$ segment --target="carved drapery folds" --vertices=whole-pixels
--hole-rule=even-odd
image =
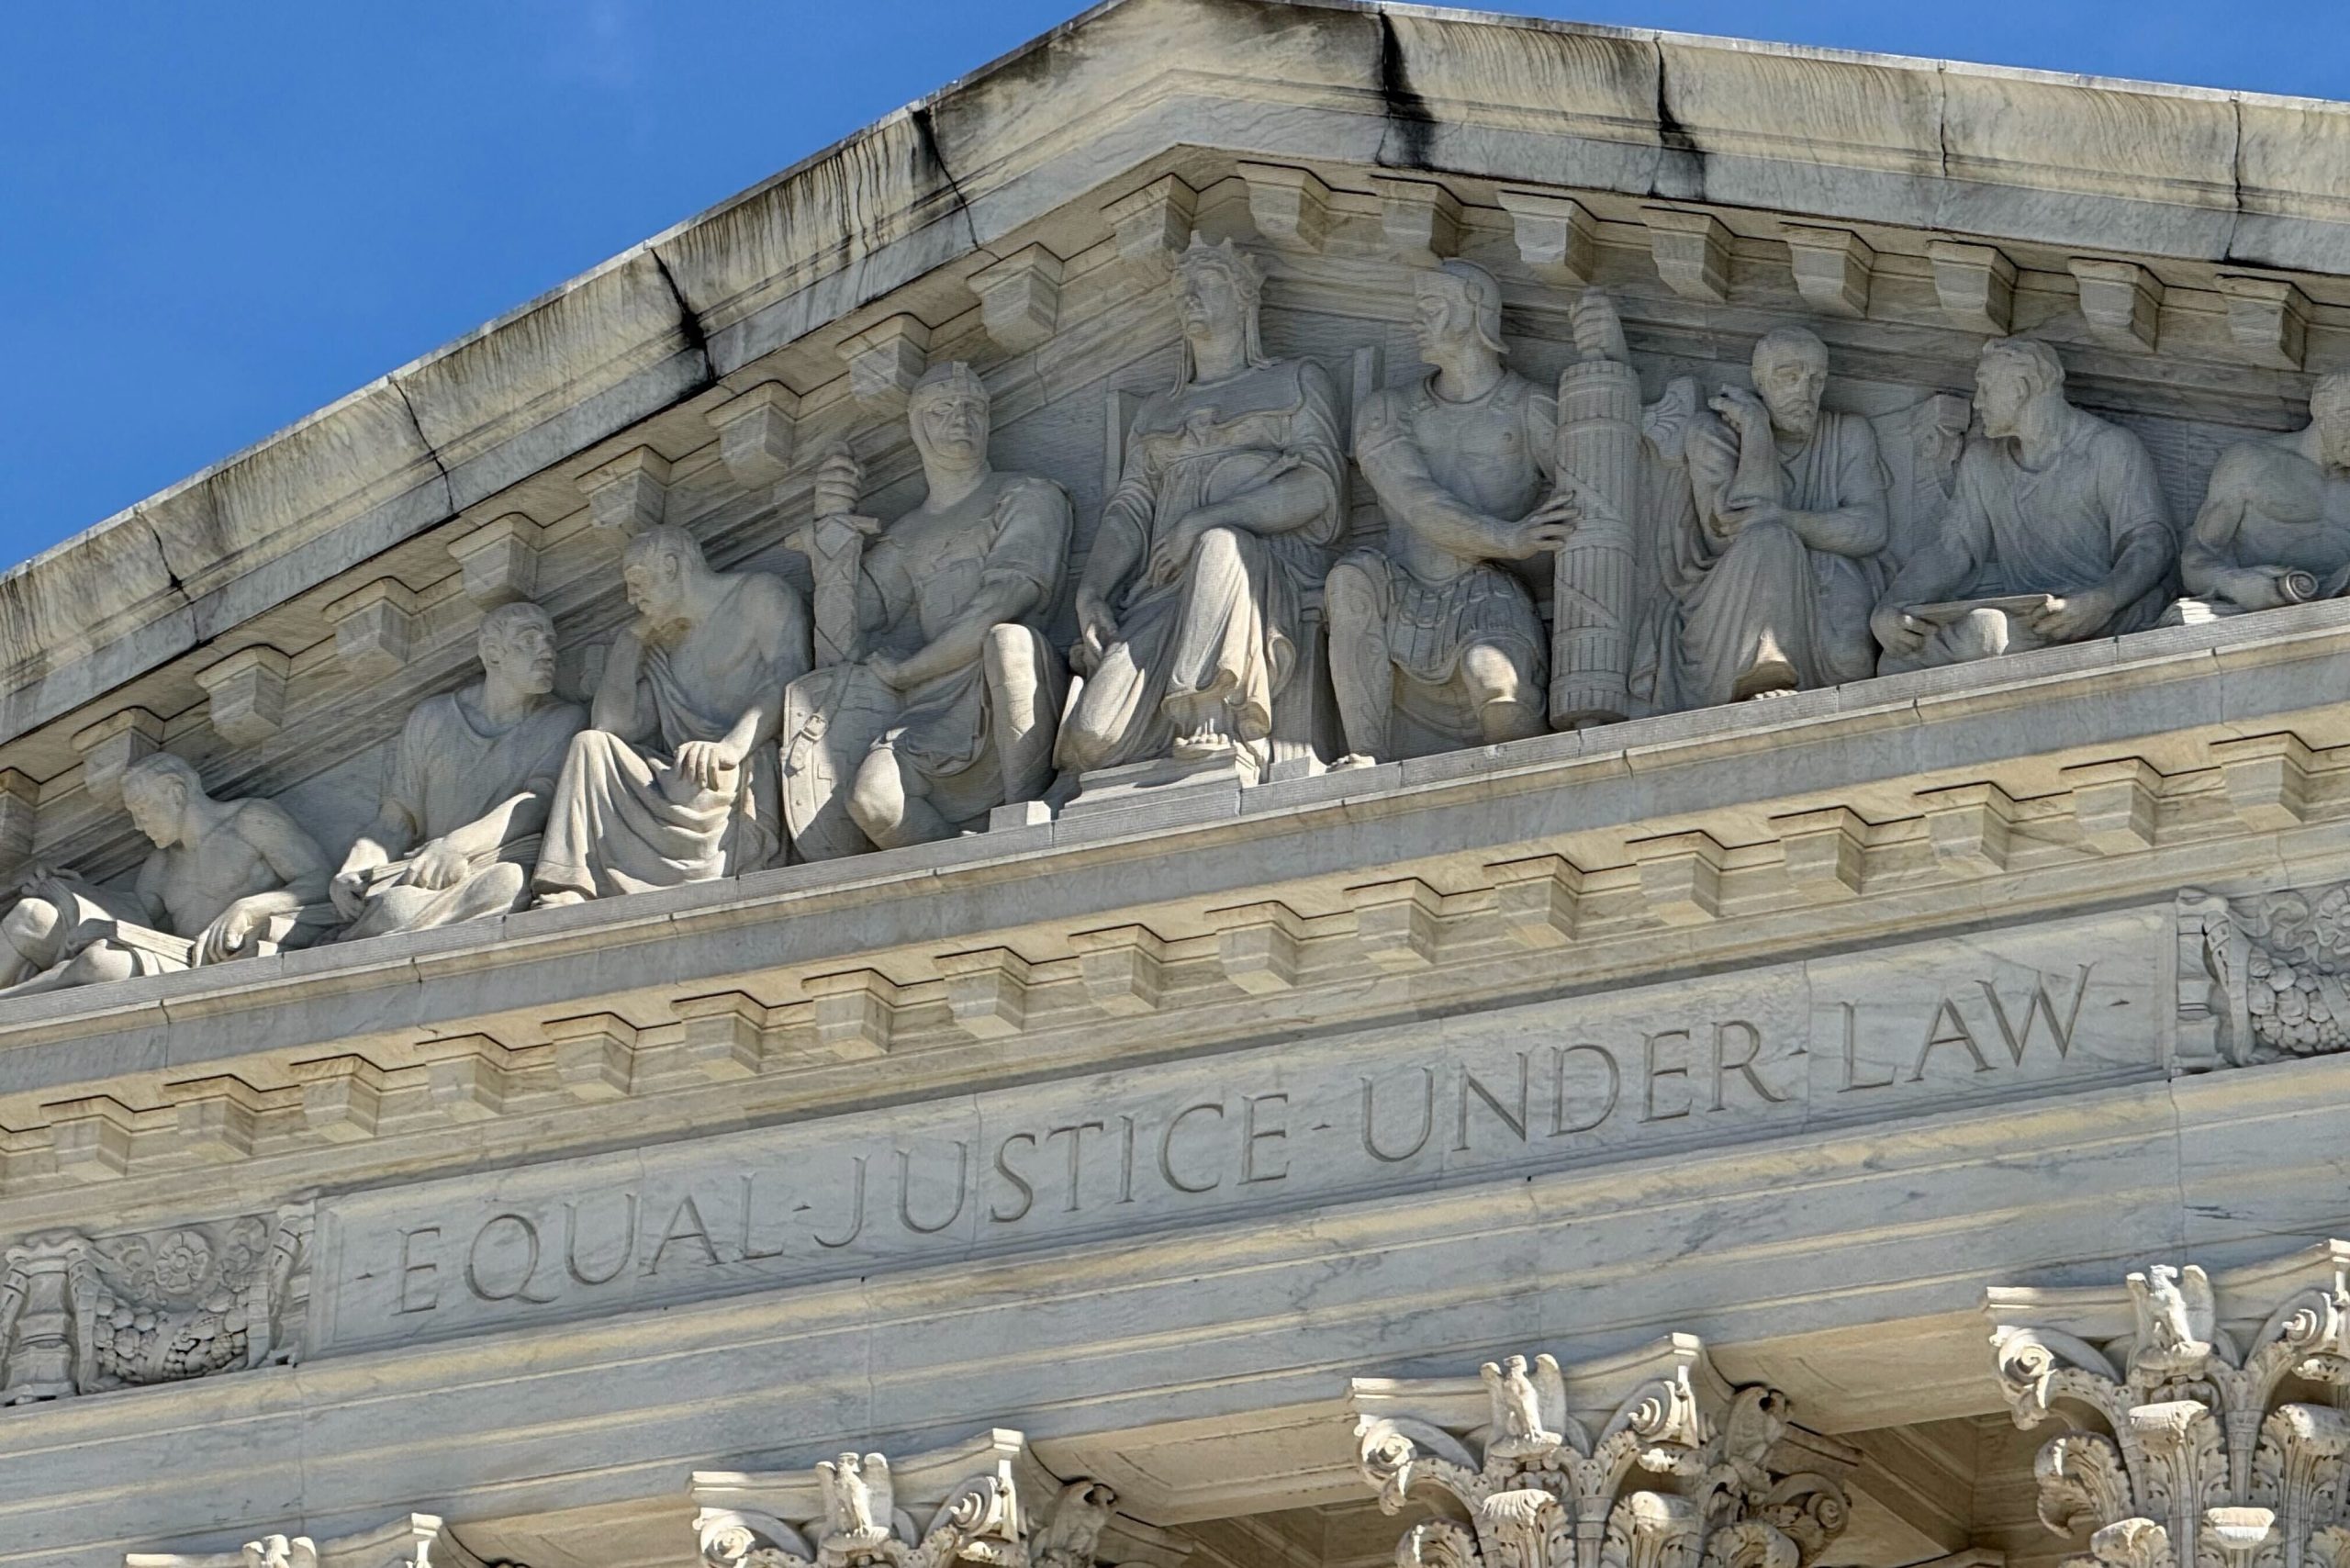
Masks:
[[[1998,1379],[2019,1428],[2065,1423],[2035,1462],[2042,1521],[2058,1534],[2088,1540],[2081,1568],[2341,1568],[2350,1562],[2350,1245],[2337,1240],[2294,1259],[2213,1277],[2199,1267],[2154,1266],[2126,1277],[2126,1291],[1993,1289],[1986,1301]]]
[[[1411,1526],[1396,1549],[1401,1568],[1807,1568],[1844,1529],[1848,1506],[1840,1477],[1856,1460],[1851,1450],[1791,1426],[1785,1395],[1763,1386],[1729,1387],[1718,1377],[1696,1338],[1677,1335],[1634,1357],[1564,1369],[1548,1354],[1484,1363],[1478,1380],[1355,1380],[1352,1394],[1360,1468],[1391,1514],[1415,1500],[1438,1503],[1441,1515]]]
[[[883,1453],[845,1451],[804,1472],[772,1473],[696,1472],[691,1482],[700,1556],[707,1568],[945,1568],[960,1562],[992,1568],[1090,1568],[1136,1558],[1130,1568],[1175,1568],[1181,1553],[1160,1531],[1115,1517],[1115,1491],[1091,1478],[1058,1481],[1028,1452],[1023,1433],[997,1428],[952,1447],[892,1462]]]
[[[159,1383],[298,1360],[302,1348],[312,1209],[306,1203],[266,1214],[96,1240],[71,1229],[37,1234],[7,1249],[0,1289],[0,1402],[17,1404]]]
[[[1240,164],[1255,237],[1194,233],[1192,186],[1170,175],[1102,209],[1125,259],[1171,274],[1182,330],[1180,385],[1110,388],[1108,498],[1090,519],[1069,510],[1090,474],[994,472],[988,458],[990,361],[929,367],[929,326],[886,300],[836,347],[860,422],[908,414],[926,495],[886,526],[862,513],[860,445],[890,488],[896,432],[853,430],[803,442],[799,395],[767,378],[704,411],[717,467],[637,442],[576,476],[593,530],[505,510],[448,544],[473,603],[509,608],[586,535],[629,537],[599,640],[567,652],[588,711],[554,697],[554,625],[543,617],[482,642],[484,681],[425,697],[403,725],[379,823],[341,844],[351,812],[257,798],[213,800],[155,713],[128,700],[67,734],[88,801],[178,795],[140,815],[156,847],[135,882],[48,876],[0,894],[0,994],[112,981],[337,939],[382,935],[1044,821],[1063,806],[1115,810],[1180,779],[1225,787],[1707,706],[2336,597],[2350,589],[2350,373],[2318,378],[2304,429],[2232,442],[2213,465],[2183,555],[2147,442],[2066,399],[2065,355],[2038,334],[1985,345],[1973,396],[1832,370],[1825,342],[1761,297],[1734,301],[1754,353],[1641,400],[1667,367],[1633,349],[1613,300],[1588,286],[1597,219],[1563,192],[1499,191],[1537,297],[1571,287],[1574,357],[1540,386],[1508,369],[1502,282],[1453,254],[1469,214],[1443,180],[1372,174],[1383,252],[1413,278],[1421,367],[1385,364],[1380,322],[1289,359],[1267,352],[1262,253],[1311,286],[1350,207],[1317,173],[1270,161]],[[401,683],[446,644],[440,600],[373,562],[320,588],[340,653],[330,663],[252,639],[292,627],[240,628],[237,649],[193,672],[218,741],[279,749],[324,706],[317,678]],[[1058,253],[1035,242],[964,274],[1003,354],[1068,350]],[[2350,999],[2325,976],[2254,951],[2252,1035],[2279,1055],[2336,1047]],[[1659,287],[1719,304],[1744,294],[1721,217],[1694,207],[1642,206]],[[1780,226],[1797,295],[1816,313],[1865,319],[1878,252],[1856,232],[1791,218]],[[1975,333],[2007,330],[2017,265],[1993,246],[1923,241],[1947,322]],[[2208,298],[2256,358],[2294,366],[2308,297],[2292,279],[2226,275]],[[2157,279],[2137,261],[2070,259],[2090,336],[2151,351]],[[717,569],[697,532],[718,478],[766,495],[756,525],[710,544],[809,557],[814,602],[773,571]],[[29,768],[0,768],[0,859],[28,860],[41,795]],[[2255,799],[2266,764],[2246,754],[2229,788],[2255,828],[2300,821],[2298,798]],[[1355,468],[1369,481],[1384,542],[1368,543],[1347,493]],[[2142,849],[2135,828],[2083,844]],[[78,825],[69,857],[103,866]],[[1086,678],[1070,696],[1065,649]]]

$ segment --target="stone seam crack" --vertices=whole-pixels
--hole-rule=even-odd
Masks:
[[[702,375],[695,386],[685,396],[688,398],[715,384],[719,375],[709,349],[708,337],[696,313],[659,251],[648,245],[645,251],[677,308],[680,332],[688,347],[701,362]]]
[[[963,219],[972,249],[977,252],[985,250],[971,213],[969,203],[950,166],[946,160],[937,139],[931,111],[926,105],[916,105],[907,112],[924,155],[946,181],[957,212]]]
[[[387,377],[387,383],[398,398],[415,430],[421,446],[441,477],[444,493],[444,510],[453,517],[458,510],[453,476],[431,439],[423,430],[420,420],[411,399],[398,377]]]

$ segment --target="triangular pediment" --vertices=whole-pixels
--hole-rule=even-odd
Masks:
[[[1103,1552],[1055,1565],[1389,1562],[1405,1520],[1375,1514],[1366,1426],[1527,1463],[1675,1388],[1708,1412],[1799,1401],[1806,1468],[1852,1473],[1848,1561],[1983,1562],[1945,1498],[2024,1475],[1985,1343],[1982,1301],[2102,1345],[2131,1321],[2121,1268],[2203,1237],[2230,1333],[2326,1271],[2270,1244],[2334,1222],[2273,1147],[2338,1144],[2350,877],[2350,608],[2338,599],[1716,703],[1656,700],[1505,740],[1343,758],[1315,573],[1394,540],[1355,424],[1427,381],[1415,315],[1432,267],[1469,260],[1497,279],[1506,390],[1535,407],[1582,367],[1606,366],[1623,450],[1664,450],[1785,326],[1825,344],[1828,411],[1882,463],[1891,566],[1938,538],[1977,418],[1979,355],[2010,334],[2054,351],[2067,398],[2143,448],[2155,507],[2184,529],[2226,450],[2301,429],[2317,379],[2350,364],[2350,106],[1333,0],[1116,0],[0,577],[0,871],[72,870],[41,893],[123,940],[129,977],[0,1001],[0,1239],[13,1239],[0,1350],[38,1551],[184,1541],[183,1564],[305,1530],[323,1568],[397,1544],[462,1560],[649,1564],[703,1547],[859,1540],[837,1454],[902,1461],[883,1536],[912,1551],[979,1468],[1079,1511],[1123,1499]],[[557,697],[590,705],[635,618],[621,576],[631,540],[681,528],[722,571],[774,573],[822,638],[855,636],[812,566],[826,522],[882,539],[925,494],[907,409],[924,375],[967,364],[990,404],[994,464],[1066,496],[1069,543],[1032,631],[1049,688],[1081,633],[1074,590],[1136,458],[1197,457],[1225,409],[1151,425],[1195,365],[1169,280],[1192,245],[1231,247],[1225,279],[1261,277],[1262,421],[1313,407],[1336,522],[1295,588],[1302,692],[1247,768],[1071,767],[918,844],[771,861],[571,902],[528,883],[477,918],[197,963],[121,911],[151,846],[122,801],[123,771],[162,753],[341,860],[369,827],[413,713],[460,725],[487,616],[525,599],[551,612]],[[1541,564],[1492,575],[1550,647],[1572,594]]]

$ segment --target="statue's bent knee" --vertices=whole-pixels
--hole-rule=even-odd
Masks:
[[[907,790],[905,775],[894,748],[882,745],[869,751],[859,766],[849,790],[846,810],[858,827],[877,842],[888,837],[903,819]]]

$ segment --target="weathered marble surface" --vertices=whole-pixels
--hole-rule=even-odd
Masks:
[[[784,842],[774,745],[786,686],[807,669],[810,656],[807,607],[791,587],[771,574],[715,572],[690,534],[662,527],[642,533],[629,543],[622,572],[638,620],[621,633],[603,670],[588,727],[572,738],[556,782],[532,883],[541,902],[554,905],[757,871],[777,856]]]
[[[813,564],[818,668],[788,688],[782,722],[783,802],[795,852],[805,860],[933,841],[983,824],[993,807],[1040,797],[1050,781],[1055,734],[1067,687],[1066,665],[1044,632],[1064,582],[1070,523],[1068,496],[1050,480],[991,467],[990,394],[967,364],[934,366],[912,387],[906,419],[923,468],[924,498],[890,525],[854,513],[863,472],[846,453],[827,460],[828,481],[812,521],[795,536]]]
[[[2178,547],[2153,463],[2138,437],[2067,402],[2062,358],[2044,343],[2009,338],[1986,345],[1979,363],[1975,399],[1983,434],[1970,440],[1959,465],[1952,506],[1938,537],[1904,564],[1886,590],[1873,620],[1887,671],[1942,666],[2146,629],[2159,619]]]
[[[1170,757],[1203,762],[1247,753],[1264,762],[1277,702],[1301,663],[1302,595],[1321,580],[1344,519],[1348,465],[1337,393],[1326,371],[1314,360],[1274,360],[1262,347],[1259,265],[1229,244],[1212,248],[1196,237],[1173,271],[1185,348],[1176,387],[1144,401],[1127,434],[1118,486],[1110,498],[1076,590],[1083,685],[1060,732],[1056,761],[1074,774]]]
[[[319,847],[285,811],[268,800],[216,801],[207,793],[196,767],[171,753],[155,753],[131,765],[121,777],[121,802],[153,846],[127,893],[98,888],[68,875],[44,874],[21,888],[0,929],[13,953],[6,972],[9,994],[23,996],[249,958],[316,939],[326,925],[327,863]]]
[[[2310,424],[2290,435],[2232,446],[2221,455],[2182,552],[2181,571],[2188,595],[2175,606],[2165,622],[2181,623],[2340,596],[2350,584],[2350,372],[2322,378],[2311,393]]]
[[[0,1290],[0,1404],[17,1405],[295,1362],[303,1355],[312,1213],[306,1203],[278,1212],[138,1234],[94,1238],[68,1229],[25,1238],[8,1249]]]
[[[1408,756],[1335,775],[1337,706],[1305,715],[1258,783],[1125,778],[1056,812],[1005,783],[1007,812],[837,865],[784,865],[0,1005],[0,1227],[34,1269],[257,1217],[324,1190],[300,1364],[242,1366],[224,1308],[114,1292],[100,1371],[204,1368],[162,1388],[42,1374],[74,1315],[6,1308],[9,1380],[51,1394],[0,1418],[0,1505],[15,1568],[74,1568],[148,1548],[373,1568],[392,1558],[672,1568],[692,1548],[684,1476],[730,1463],[755,1478],[852,1450],[867,1522],[916,1552],[936,1521],[875,1506],[869,1462],[1015,1423],[1058,1477],[1091,1477],[1216,1562],[1387,1561],[1359,1516],[1348,1380],[1440,1378],[1515,1350],[1623,1361],[1664,1335],[1703,1333],[1727,1381],[1774,1388],[1857,1450],[1841,1562],[1973,1564],[1979,1537],[2031,1568],[2029,1458],[1984,1432],[2001,1398],[1975,1307],[1986,1280],[2087,1285],[2189,1255],[2216,1276],[2336,1228],[2345,1132],[2331,930],[2350,865],[2350,615],[2325,602],[1867,681],[1835,673],[1815,616],[1809,672],[1770,703],[1695,710],[1642,682],[1641,607],[1673,609],[1637,465],[1717,467],[1684,524],[1868,505],[1780,459],[1812,405],[1813,355],[1753,352],[1796,326],[1827,346],[1815,428],[1886,465],[1884,568],[1932,554],[1973,400],[1998,425],[2019,399],[1972,376],[1982,341],[2018,332],[2054,349],[2078,407],[2138,442],[2169,516],[2189,516],[2228,446],[2268,443],[2345,349],[2339,106],[1423,12],[1127,0],[791,171],[0,583],[0,858],[72,864],[118,893],[144,851],[104,792],[143,756],[184,756],[229,800],[267,798],[330,854],[365,826],[402,721],[470,681],[483,606],[533,598],[554,614],[562,699],[623,689],[627,536],[678,528],[720,577],[777,579],[810,600],[808,656],[862,629],[785,540],[818,518],[917,516],[940,477],[895,419],[968,364],[997,464],[1068,494],[1070,563],[1094,555],[1125,449],[1232,411],[1188,370],[1165,270],[1196,240],[1262,268],[1262,357],[1326,371],[1329,430],[1413,390],[1408,323],[1440,263],[1466,260],[1495,279],[1503,361],[1541,395],[1583,370],[1567,472],[1591,488],[1528,603],[1575,636],[1563,722],[1630,721]],[[1746,1515],[1781,1479],[1741,1430],[1697,1442]],[[1028,1538],[1039,1568],[1092,1568],[1079,1535],[1057,1516]],[[1380,518],[1358,486],[1316,565],[1373,542]],[[1024,606],[1038,641],[1080,642],[1075,604]],[[1515,1438],[1551,1428],[1534,1361]],[[886,842],[912,818],[877,793],[867,814]],[[2329,484],[2323,430],[2287,454]]]
[[[1663,577],[1679,613],[1668,635],[1681,666],[1676,685],[1690,705],[1740,700],[1864,678],[1875,673],[1878,650],[1868,623],[1884,575],[1881,558],[1890,533],[1886,476],[1871,423],[1857,415],[1822,409],[1830,368],[1827,346],[1803,328],[1780,328],[1757,342],[1750,363],[1755,391],[1731,386],[1716,393],[1685,438],[1695,525],[1676,532]]]
[[[2308,1251],[2214,1274],[2198,1264],[2154,1264],[2126,1275],[2121,1290],[1992,1287],[1984,1302],[2001,1388],[2018,1428],[2066,1423],[2040,1450],[2033,1466],[2042,1521],[2056,1534],[2128,1547],[2163,1564],[2200,1561],[2249,1545],[2322,1562],[2350,1545],[2338,1508],[2350,1477],[2339,1411],[2327,1391],[2350,1374],[2350,1245],[2333,1240]]]
[[[1451,261],[1415,280],[1419,353],[1433,369],[1416,386],[1376,392],[1355,414],[1353,453],[1390,523],[1384,547],[1354,550],[1333,568],[1326,587],[1333,681],[1349,762],[1356,765],[1542,733],[1550,641],[1527,586],[1508,565],[1546,554],[1566,541],[1573,514],[1572,499],[1545,503],[1557,439],[1557,399],[1502,364],[1501,289],[1492,274],[1470,263]],[[1395,745],[1399,726],[1411,737]]]
[[[568,745],[587,722],[584,709],[552,696],[555,677],[555,631],[551,618],[534,603],[502,605],[485,617],[478,642],[483,680],[419,705],[402,730],[376,822],[352,844],[331,884],[336,908],[350,923],[341,935],[347,939],[420,929],[513,911],[524,903],[552,797]]]
[[[1348,1401],[1361,1472],[1387,1513],[1403,1513],[1414,1500],[1449,1502],[1469,1515],[1466,1526],[1445,1513],[1405,1529],[1394,1553],[1404,1568],[1492,1568],[1525,1562],[1545,1568],[1596,1568],[1633,1551],[1699,1554],[1714,1562],[1743,1550],[1770,1562],[1807,1568],[1838,1542],[1852,1518],[1843,1482],[1863,1454],[1796,1426],[1788,1396],[1764,1384],[1730,1388],[1693,1336],[1673,1336],[1639,1355],[1565,1366],[1546,1351],[1483,1363],[1474,1386],[1465,1379],[1354,1379]]]
[[[2159,1076],[2167,1065],[2174,999],[2163,986],[2176,933],[2166,908],[1843,957],[1358,1034],[1202,1062],[1113,1071],[1092,1078],[512,1171],[487,1188],[469,1178],[326,1200],[321,1205],[321,1279],[312,1291],[319,1356],[792,1283],[800,1285],[1079,1238],[1190,1228],[1247,1215],[1314,1209],[1360,1195],[1937,1112],[1982,1099]]]

